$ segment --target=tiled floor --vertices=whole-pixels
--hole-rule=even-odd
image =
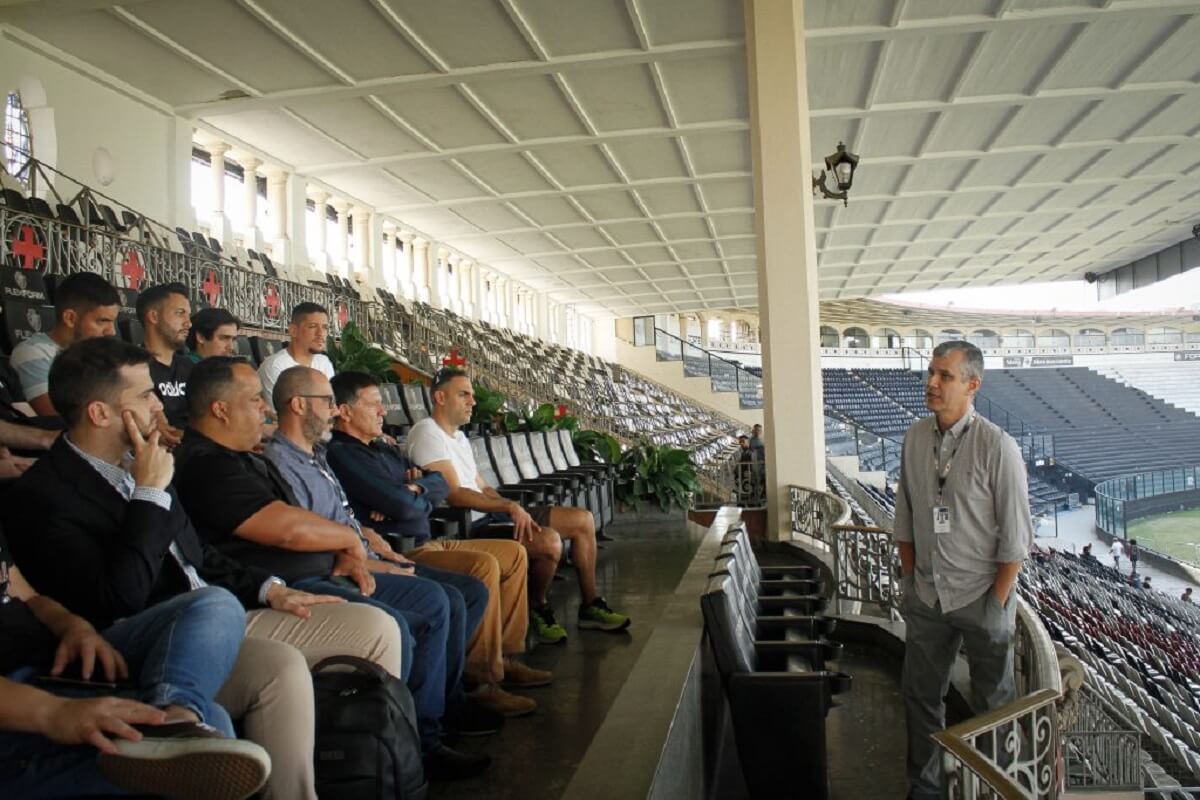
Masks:
[[[482,750],[492,755],[495,763],[487,775],[478,779],[433,785],[429,800],[516,800],[549,800],[560,796],[638,657],[655,622],[696,551],[700,537],[689,533],[682,517],[676,522],[627,522],[610,528],[616,541],[605,543],[598,571],[600,590],[612,607],[630,615],[634,623],[626,634],[580,632],[574,627],[579,601],[573,569],[562,570],[566,580],[556,581],[551,592],[556,614],[571,634],[566,646],[540,647],[527,655],[528,664],[555,671],[555,683],[550,687],[527,691],[541,706],[533,716],[508,721],[503,730],[493,736],[461,740],[454,745],[465,750]]]

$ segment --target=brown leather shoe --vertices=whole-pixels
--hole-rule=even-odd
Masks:
[[[507,658],[503,662],[505,674],[502,685],[513,688],[530,688],[546,686],[552,683],[553,675],[550,671],[537,669],[515,660]]]
[[[537,707],[537,703],[533,699],[508,693],[495,684],[483,684],[467,695],[476,703],[505,717],[515,717],[522,716],[532,713]]]

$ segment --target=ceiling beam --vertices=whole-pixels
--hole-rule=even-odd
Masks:
[[[234,114],[249,111],[278,108],[293,102],[319,100],[340,100],[372,94],[392,94],[461,84],[501,81],[560,72],[596,69],[660,62],[709,58],[735,54],[744,48],[742,39],[708,40],[656,46],[648,50],[632,49],[586,53],[539,60],[483,65],[434,72],[376,78],[360,81],[351,86],[334,84],[258,94],[254,97],[185,104],[174,107],[177,114],[188,117]]]

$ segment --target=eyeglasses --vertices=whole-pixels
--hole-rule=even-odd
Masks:
[[[309,399],[320,399],[325,400],[328,405],[332,406],[336,405],[336,399],[334,395],[330,394],[329,395],[323,394],[300,394],[294,396]]]

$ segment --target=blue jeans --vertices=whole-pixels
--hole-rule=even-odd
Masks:
[[[226,711],[213,700],[235,662],[245,629],[245,610],[232,594],[214,586],[182,594],[114,624],[102,634],[124,657],[136,686],[115,693],[158,707],[177,704],[195,712],[201,719],[232,738],[234,729]],[[0,732],[0,797],[47,797],[121,793],[104,779],[95,766],[96,750],[90,746],[64,746],[34,734]],[[54,688],[54,694],[73,697],[96,697],[109,692],[85,689],[74,690]],[[7,677],[26,684],[36,677],[34,669],[23,669]]]
[[[406,576],[375,573],[376,589],[372,596],[364,596],[356,589],[318,577],[293,582],[294,588],[316,593],[337,595],[351,601],[373,605],[390,614],[396,621],[402,637],[403,651],[402,679],[406,682],[413,696],[423,748],[428,753],[440,746],[440,720],[445,712],[448,699],[453,702],[461,697],[461,676],[465,659],[466,643],[482,617],[482,609],[475,611],[469,632],[467,606],[463,593],[454,586],[423,576],[430,571],[441,573],[445,571],[420,568],[422,575]],[[481,582],[467,576],[455,576],[465,578],[482,586],[486,604],[486,589]]]

